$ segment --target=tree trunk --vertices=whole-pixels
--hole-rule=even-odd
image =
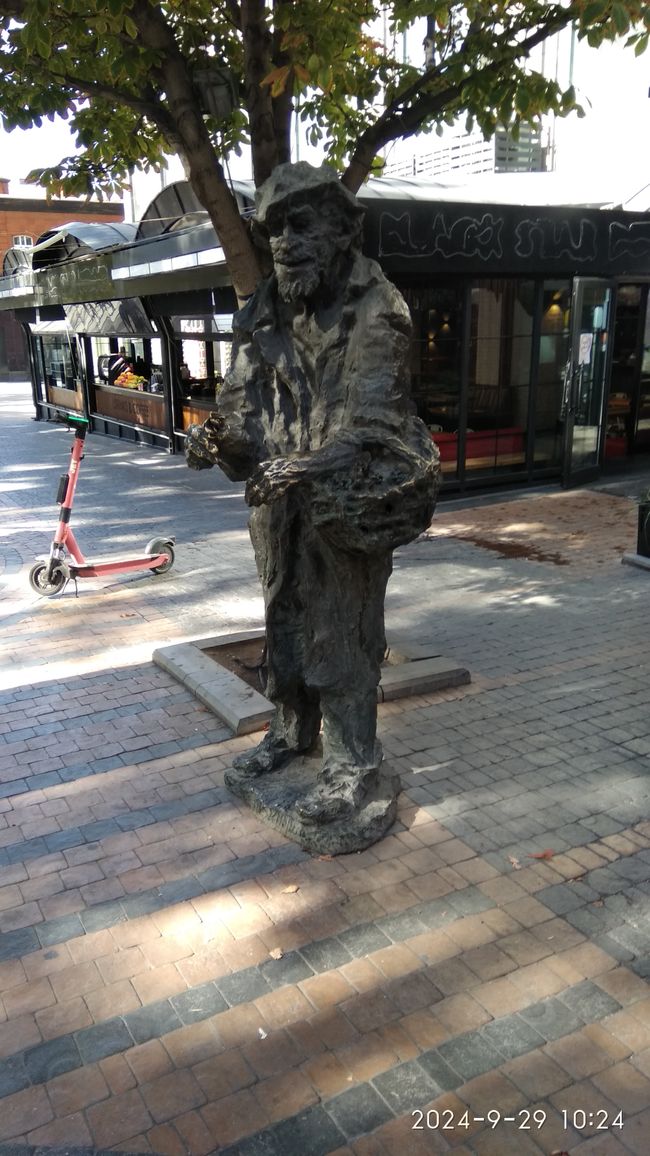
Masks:
[[[132,10],[132,15],[147,46],[161,54],[159,70],[166,97],[166,107],[174,127],[175,136],[174,143],[181,153],[191,186],[208,213],[222,247],[238,299],[242,303],[253,293],[261,277],[260,266],[247,229],[240,215],[236,200],[230,190],[204,121],[198,93],[194,87],[188,66],[177,45],[174,35],[159,6],[150,4],[147,0],[136,0]],[[163,129],[169,137],[168,125]]]
[[[271,85],[261,83],[271,70],[272,64],[271,48],[272,39],[267,22],[267,10],[265,0],[241,0],[241,19],[244,53],[244,82],[249,120],[254,182],[257,187],[266,180],[278,163],[278,152],[276,140]]]

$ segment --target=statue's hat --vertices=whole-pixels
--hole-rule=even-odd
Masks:
[[[338,198],[348,211],[354,214],[362,214],[364,210],[353,194],[342,184],[335,170],[326,164],[316,167],[304,161],[293,163],[287,163],[277,166],[269,177],[256,192],[256,220],[265,224],[270,210],[280,206],[287,207],[290,203],[309,202],[317,202],[322,198]]]

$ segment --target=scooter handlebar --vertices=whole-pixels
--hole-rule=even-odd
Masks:
[[[73,414],[63,411],[56,410],[54,416],[54,420],[66,425],[71,430],[84,434],[88,431],[89,424],[88,420],[81,415]]]

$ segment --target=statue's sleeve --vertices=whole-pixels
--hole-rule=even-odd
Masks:
[[[403,436],[405,419],[414,411],[410,400],[409,367],[411,336],[411,322],[407,307],[392,285],[385,283],[371,288],[358,311],[356,322],[350,334],[345,367],[346,383],[346,402],[343,415],[342,430],[379,440]]]
[[[231,366],[226,375],[217,400],[218,413],[225,419],[225,426],[219,437],[219,449],[217,463],[230,479],[236,481],[246,480],[265,457],[265,442],[262,418],[263,398],[270,384],[269,378],[271,371],[261,358],[260,352],[247,331],[238,331],[234,335]]]

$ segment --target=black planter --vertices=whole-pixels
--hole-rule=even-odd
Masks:
[[[638,510],[638,525],[637,554],[646,557],[650,558],[650,501],[639,504]]]

